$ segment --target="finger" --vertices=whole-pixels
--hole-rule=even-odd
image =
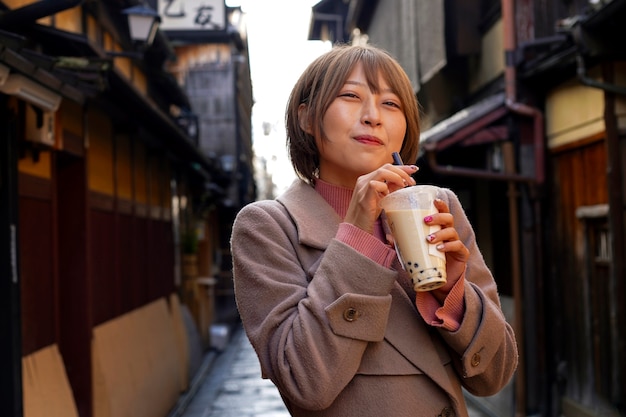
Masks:
[[[435,208],[437,208],[439,212],[444,213],[450,213],[449,207],[448,206],[442,199],[438,198],[437,197],[434,201]]]
[[[389,188],[389,184],[383,179],[384,180],[370,180],[369,183],[369,189],[374,191],[379,194],[383,196],[386,196],[390,192]]]
[[[427,236],[427,240],[431,243],[446,242],[455,241],[459,240],[459,236],[457,232],[453,227],[442,229]]]
[[[439,225],[443,228],[453,227],[454,223],[454,219],[452,215],[448,213],[435,213],[425,217],[424,222],[429,225]]]
[[[410,175],[417,172],[418,168],[415,166],[399,166],[388,164],[386,164],[378,170],[388,184],[392,184],[396,187],[393,191],[396,189],[405,188],[405,187],[415,185],[416,183],[415,179]]]
[[[469,251],[465,245],[459,240],[447,242],[441,242],[436,245],[437,250],[455,258],[463,262],[469,260]]]

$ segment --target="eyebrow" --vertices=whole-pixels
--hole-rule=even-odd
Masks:
[[[349,84],[359,86],[368,87],[369,89],[369,85],[366,83],[361,82],[357,81],[350,80],[346,80],[344,84]],[[389,93],[396,94],[391,87],[386,88],[388,89],[380,90],[380,92],[384,92]]]
[[[362,82],[356,81],[346,80],[344,84],[350,84],[362,86],[367,86],[367,84]]]

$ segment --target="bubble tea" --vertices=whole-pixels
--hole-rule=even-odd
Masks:
[[[428,235],[440,230],[440,225],[433,226],[427,225],[423,219],[427,216],[437,212],[433,202],[437,196],[438,188],[433,186],[425,185],[416,185],[390,193],[380,201],[380,205],[384,209],[390,229],[394,239],[397,254],[405,270],[410,274],[415,291],[429,291],[443,286],[446,282],[446,265],[445,254],[437,250],[435,246],[427,241]]]

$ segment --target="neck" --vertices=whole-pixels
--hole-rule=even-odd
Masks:
[[[344,218],[347,212],[353,192],[352,189],[328,183],[318,178],[315,183],[315,190],[329,203],[342,219]]]
[[[353,193],[353,189],[343,187],[325,182],[325,181],[318,179],[315,183],[315,189],[328,203],[337,213],[342,219],[344,219],[348,209]],[[380,216],[374,224],[373,233],[377,238],[384,242],[386,241],[382,226]]]

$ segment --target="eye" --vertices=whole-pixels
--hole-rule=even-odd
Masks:
[[[358,95],[353,92],[340,92],[339,97],[356,98],[358,98]]]
[[[390,91],[387,91],[386,93],[381,96],[381,101],[383,105],[401,110],[403,107],[401,101],[398,96],[394,93]]]
[[[384,106],[389,107],[395,109],[402,110],[402,106],[400,102],[397,100],[384,100],[383,103]]]

